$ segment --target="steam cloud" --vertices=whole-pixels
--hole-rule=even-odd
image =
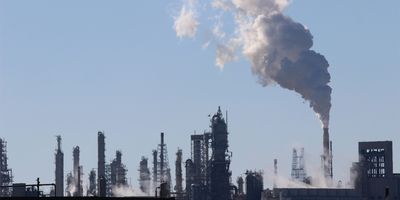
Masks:
[[[196,2],[193,0],[187,0],[182,7],[180,11],[178,16],[175,17],[174,28],[178,37],[182,38],[185,37],[193,38],[196,34],[199,23],[196,16],[195,5]]]
[[[329,64],[323,55],[317,53],[311,49],[313,42],[313,37],[308,29],[300,23],[294,21],[289,17],[281,13],[288,4],[288,0],[213,0],[210,5],[215,9],[224,12],[228,12],[234,14],[235,26],[235,33],[230,38],[222,40],[217,40],[222,37],[215,36],[217,42],[216,65],[221,68],[227,63],[234,60],[238,51],[251,61],[252,71],[258,78],[259,83],[264,86],[277,84],[284,88],[295,91],[301,95],[305,100],[309,101],[310,105],[318,116],[322,123],[323,127],[329,127],[329,114],[331,106],[331,88],[328,84],[330,81],[330,75],[328,71]],[[182,37],[184,35],[175,28],[178,37]],[[175,27],[178,22],[178,17],[175,20]],[[227,35],[220,31],[219,34]],[[196,30],[198,24],[196,19]],[[216,23],[220,26],[220,22]],[[191,36],[195,34],[187,34]],[[185,5],[181,8],[184,9]]]

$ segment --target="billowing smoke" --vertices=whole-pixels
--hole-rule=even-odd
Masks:
[[[303,25],[294,21],[289,17],[281,13],[288,4],[288,0],[214,0],[210,5],[215,9],[224,12],[228,12],[234,15],[235,25],[235,32],[230,38],[222,40],[218,40],[216,59],[216,65],[222,69],[226,62],[233,61],[236,57],[236,52],[240,52],[251,61],[252,71],[258,78],[259,83],[264,86],[273,85],[277,84],[284,88],[297,92],[308,102],[318,116],[324,127],[329,127],[329,114],[331,106],[331,88],[328,84],[330,81],[330,75],[328,71],[329,64],[323,55],[317,53],[311,49],[313,42],[313,37],[308,29]]]

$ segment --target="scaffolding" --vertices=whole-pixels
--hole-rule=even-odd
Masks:
[[[2,187],[5,186],[11,186],[13,182],[13,180],[12,169],[9,169],[8,166],[7,147],[7,142],[3,139],[0,138],[0,186],[3,186],[1,187],[0,188],[0,197],[6,197],[11,195],[11,191],[9,187]]]
[[[300,149],[300,153],[297,152],[299,151],[295,148],[293,148],[292,163],[291,179],[296,180],[301,182],[305,182],[307,176],[306,174],[304,156],[304,148],[302,148]]]
[[[153,174],[154,180],[153,178],[154,191],[155,191],[157,187],[161,185],[161,183],[167,183],[167,185],[166,189],[171,190],[171,173],[169,165],[168,157],[168,153],[166,144],[164,142],[164,134],[163,132],[160,134],[161,138],[161,143],[157,145],[157,150],[153,152]]]

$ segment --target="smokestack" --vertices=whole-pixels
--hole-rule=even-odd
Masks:
[[[55,155],[56,169],[55,170],[55,180],[57,189],[56,192],[56,196],[59,197],[65,196],[64,195],[64,155],[61,149],[61,136],[59,135],[55,137],[57,137],[57,147]]]
[[[106,180],[104,176],[101,176],[99,179],[99,187],[98,185],[99,190],[98,193],[99,191],[99,196],[101,197],[105,197],[106,195]]]
[[[277,159],[274,159],[274,173],[273,184],[273,188],[276,188],[277,186],[276,181],[278,174],[278,170],[277,163],[278,163]]]
[[[322,161],[322,165],[324,173],[325,178],[328,179],[332,180],[332,159],[330,143],[329,136],[329,129],[326,127],[324,127],[323,130],[323,150]]]
[[[330,141],[330,146],[329,159],[330,163],[329,161],[330,169],[330,177],[333,178],[333,161],[332,146],[332,141]]]
[[[76,196],[82,196],[82,188],[83,190],[81,183],[81,174],[82,166],[79,166],[78,169],[77,185],[77,190],[78,190],[77,194],[79,194]]]
[[[323,128],[323,154],[326,160],[328,158],[329,154],[329,132],[328,128]]]
[[[160,184],[164,182],[165,181],[166,181],[164,177],[164,134],[165,133],[161,132],[161,143],[160,158],[160,178],[161,182]]]
[[[176,179],[176,183],[175,190],[177,193],[177,199],[182,199],[183,197],[182,192],[183,194],[183,189],[182,182],[183,184],[182,171],[182,150],[180,149],[179,148],[176,154],[176,160],[175,165],[176,173],[175,171]]]
[[[79,146],[77,146],[73,148],[73,175],[75,179],[77,179],[79,171],[79,159],[80,153]]]
[[[153,150],[153,191],[156,191],[157,186],[158,188],[158,183],[157,168],[158,168],[157,163],[158,165],[157,158],[157,150]]]
[[[103,197],[105,197],[106,192],[105,191],[106,186],[105,175],[105,138],[104,133],[99,131],[98,134],[98,186],[99,190],[98,192],[98,196]]]

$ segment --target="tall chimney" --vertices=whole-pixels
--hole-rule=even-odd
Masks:
[[[273,188],[276,188],[277,186],[276,180],[278,175],[278,165],[277,167],[278,163],[278,160],[276,159],[274,159],[274,173],[273,184]]]
[[[55,157],[56,168],[55,171],[55,180],[57,189],[56,192],[56,196],[59,197],[65,196],[64,195],[64,155],[61,149],[61,137],[59,134],[57,137],[57,147]]]
[[[178,148],[178,150],[176,154],[175,170],[176,170],[175,174],[176,178],[176,183],[175,190],[177,193],[177,199],[182,199],[183,197],[182,192],[183,194],[183,189],[182,182],[183,184],[182,171],[182,150]]]
[[[329,155],[329,132],[328,128],[323,128],[323,154],[325,159],[327,159]]]
[[[106,192],[105,191],[106,186],[105,175],[105,138],[104,133],[99,131],[98,134],[98,196],[103,197],[105,197]]]
[[[157,171],[158,165],[157,154],[157,150],[153,150],[153,191],[156,191],[156,189],[158,186],[158,175],[157,177],[158,169]]]
[[[164,175],[164,155],[165,157],[164,152],[164,134],[165,133],[161,132],[161,143],[160,147],[161,145],[160,156],[160,178],[161,182],[160,184],[164,182],[165,180],[166,182]]]
[[[331,153],[330,149],[329,130],[328,128],[323,128],[323,151],[322,162],[324,174],[325,178],[330,179],[332,179],[332,172],[331,174],[332,168]]]

